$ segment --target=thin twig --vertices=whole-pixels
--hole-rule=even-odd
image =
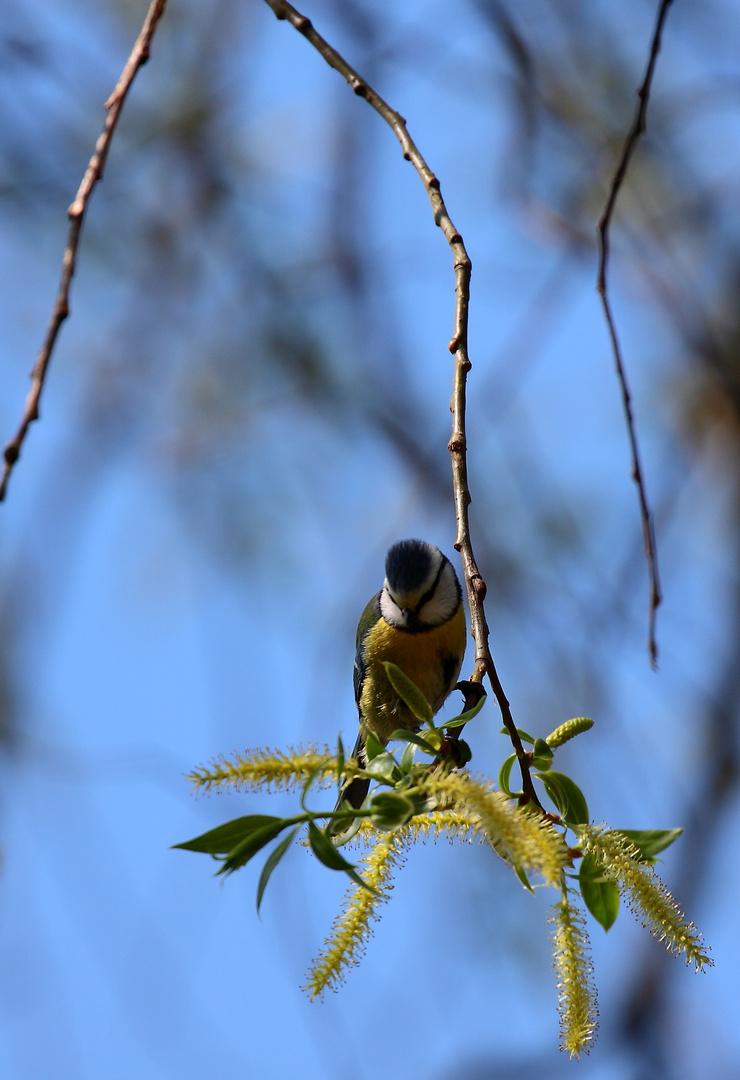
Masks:
[[[427,164],[407,129],[405,119],[387,103],[315,29],[309,19],[301,14],[286,0],[265,0],[278,19],[286,20],[308,40],[330,66],[338,71],[357,95],[364,98],[391,127],[401,146],[404,158],[413,164],[429,197],[435,222],[441,228],[452,251],[455,276],[455,302],[454,333],[448,347],[455,358],[454,382],[451,409],[453,415],[452,434],[448,447],[452,458],[453,487],[457,524],[455,547],[461,554],[471,615],[471,632],[476,646],[475,667],[470,681],[480,682],[487,674],[520,765],[525,800],[540,806],[529,771],[529,764],[495,667],[488,642],[489,632],[484,609],[486,586],[475,560],[469,531],[468,508],[471,501],[467,478],[465,410],[467,373],[471,367],[467,347],[471,263],[462,238],[452,222],[441,194],[440,182]]]
[[[640,137],[646,130],[646,115],[657,58],[661,45],[661,37],[668,10],[673,0],[661,0],[651,42],[648,63],[643,81],[638,91],[638,106],[613,176],[604,210],[598,223],[599,257],[597,288],[601,298],[612,346],[617,375],[619,381],[630,446],[632,465],[631,475],[637,485],[643,533],[643,542],[649,577],[648,648],[652,666],[656,668],[658,652],[655,631],[657,609],[662,600],[657,561],[657,550],[652,513],[649,506],[641,463],[629,388],[618,337],[607,289],[607,278],[610,250],[610,227],[618,195],[627,172],[631,158]]]
[[[39,418],[39,403],[54,346],[62,324],[70,313],[69,300],[71,280],[75,270],[77,253],[84,217],[92,190],[101,178],[112,139],[125,99],[138,69],[148,60],[150,45],[157,25],[164,12],[166,0],[151,0],[143,25],[115,88],[105,103],[106,119],[77,193],[67,212],[70,222],[67,242],[63,256],[60,280],[46,335],[30,376],[31,382],[19,428],[4,450],[4,467],[0,483],[0,501],[4,499],[10,474],[18,458],[30,424]]]

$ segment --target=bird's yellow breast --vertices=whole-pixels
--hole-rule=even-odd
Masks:
[[[426,697],[436,714],[458,679],[466,644],[465,612],[461,603],[453,616],[440,626],[413,633],[394,628],[381,617],[369,630],[362,642],[365,674],[359,705],[362,723],[384,743],[397,728],[419,728],[419,722],[395,693],[382,666],[382,661],[390,661],[399,667]]]

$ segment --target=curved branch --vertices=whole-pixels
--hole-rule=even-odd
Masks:
[[[124,102],[137,71],[148,60],[150,46],[156,27],[164,12],[166,0],[151,0],[143,25],[115,88],[105,103],[107,113],[104,125],[76,195],[67,212],[70,222],[68,237],[63,256],[61,274],[56,298],[45,337],[31,373],[31,385],[17,432],[4,449],[4,466],[0,484],[0,501],[5,498],[10,473],[19,457],[30,424],[39,418],[39,404],[53,350],[62,324],[70,313],[69,300],[71,280],[75,270],[77,253],[85,212],[93,189],[102,176],[110,145]]]
[[[471,499],[467,477],[466,418],[466,396],[467,374],[471,367],[467,349],[471,262],[462,238],[451,219],[441,193],[440,182],[426,162],[408,131],[405,121],[315,29],[311,21],[285,0],[265,0],[278,19],[287,21],[304,36],[330,66],[339,72],[354,92],[365,100],[390,126],[400,143],[404,158],[412,163],[424,186],[431,204],[435,224],[441,228],[452,251],[455,276],[455,301],[454,332],[448,347],[455,358],[452,410],[452,436],[448,445],[452,460],[453,488],[457,525],[455,547],[461,554],[471,617],[471,631],[475,644],[475,666],[471,681],[480,682],[487,674],[502,713],[502,717],[515,750],[521,768],[524,799],[540,806],[529,771],[529,764],[495,667],[488,642],[489,632],[484,609],[486,584],[476,564],[470,536],[468,510]]]
[[[608,294],[607,278],[610,250],[610,227],[618,195],[627,172],[631,158],[640,137],[646,130],[647,110],[655,67],[661,44],[662,32],[669,8],[673,0],[661,0],[651,42],[648,62],[644,79],[638,91],[638,106],[612,179],[604,210],[598,223],[599,257],[597,285],[611,341],[617,376],[619,381],[630,447],[632,465],[631,474],[637,486],[643,533],[643,542],[649,578],[648,647],[652,666],[656,667],[658,653],[655,628],[657,609],[662,601],[657,560],[657,550],[652,513],[649,506],[641,463],[629,387],[614,319]]]

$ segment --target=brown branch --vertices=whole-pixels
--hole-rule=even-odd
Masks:
[[[455,276],[455,304],[454,333],[448,347],[455,357],[454,383],[451,410],[453,415],[452,434],[448,447],[452,458],[453,487],[457,524],[455,548],[461,553],[471,616],[471,631],[476,647],[475,665],[471,681],[480,682],[487,674],[498,703],[521,768],[524,800],[540,806],[529,770],[529,764],[495,667],[488,642],[489,632],[484,609],[486,586],[475,560],[469,531],[468,508],[471,501],[467,478],[465,411],[467,373],[471,367],[467,347],[471,263],[462,238],[451,220],[441,193],[439,181],[427,164],[407,129],[405,119],[385,101],[315,29],[309,19],[301,14],[286,0],[265,0],[278,19],[286,20],[308,40],[330,66],[338,71],[357,95],[363,97],[393,130],[401,146],[404,158],[412,163],[424,186],[430,201],[435,223],[441,228],[452,251]]]
[[[612,179],[604,210],[598,223],[599,257],[597,287],[602,303],[610,337],[617,375],[619,381],[631,453],[631,475],[637,486],[642,525],[643,543],[648,568],[649,584],[648,647],[652,666],[656,668],[658,652],[655,631],[657,609],[662,600],[657,561],[657,551],[653,520],[648,501],[640,457],[630,392],[615,323],[608,295],[607,278],[610,250],[610,227],[618,196],[639,138],[646,131],[646,115],[657,58],[660,49],[662,32],[669,8],[673,0],[661,0],[651,42],[648,63],[643,81],[638,91],[639,103]]]
[[[39,418],[39,404],[53,350],[62,324],[70,313],[69,300],[71,280],[74,273],[83,220],[92,191],[102,176],[110,145],[124,102],[137,71],[148,60],[150,46],[156,27],[164,12],[166,0],[151,0],[142,28],[113,91],[105,103],[106,119],[77,193],[67,212],[70,224],[57,294],[45,337],[30,376],[31,384],[18,430],[13,438],[4,448],[4,467],[0,483],[0,501],[5,498],[10,473],[19,457],[30,424]]]

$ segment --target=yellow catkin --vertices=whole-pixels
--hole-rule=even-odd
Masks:
[[[439,809],[413,818],[408,825],[411,840],[424,843],[428,840],[436,841],[445,835],[451,843],[455,840],[462,842],[473,843],[476,839],[481,840],[485,839],[479,819],[473,815],[454,809]]]
[[[435,842],[445,836],[451,843],[456,840],[462,843],[472,843],[478,840],[482,842],[486,839],[478,819],[473,814],[451,809],[444,809],[425,812],[415,816],[402,826],[408,837],[408,845],[418,842],[425,843],[430,840]],[[351,850],[358,847],[366,847],[376,842],[379,831],[367,817],[362,822],[355,836],[341,846]]]
[[[278,750],[260,749],[248,750],[240,754],[235,753],[232,759],[221,757],[210,764],[198,767],[189,774],[188,779],[200,790],[207,791],[216,790],[228,786],[251,790],[265,788],[275,790],[287,790],[305,783],[311,775],[315,773],[315,786],[320,788],[329,786],[336,781],[336,761],[332,752],[328,747],[320,748],[310,745],[306,747],[291,748],[286,752]]]
[[[581,845],[585,853],[592,854],[603,869],[604,874],[616,883],[631,910],[656,939],[663,942],[669,951],[676,955],[683,954],[687,963],[693,963],[697,971],[714,964],[704,943],[702,934],[683,912],[652,866],[640,861],[638,850],[623,833],[601,827],[587,826],[582,831]]]
[[[551,940],[553,951],[553,966],[556,974],[561,1040],[561,1048],[572,1058],[588,1052],[594,1041],[598,1026],[598,1012],[589,942],[583,914],[570,900],[568,894],[555,906],[548,919],[552,925]]]
[[[408,843],[408,829],[404,826],[391,833],[376,832],[377,842],[361,861],[360,875],[373,892],[360,886],[349,889],[343,901],[342,910],[335,920],[323,949],[309,969],[305,988],[311,999],[321,996],[326,989],[336,990],[343,980],[349,967],[357,965],[365,951],[367,942],[373,931],[372,923],[379,919],[378,908],[387,901],[392,887],[392,872],[402,858]]]
[[[593,727],[593,719],[586,717],[578,717],[566,721],[553,731],[545,740],[547,744],[551,749],[555,749],[563,745],[578,735],[588,730]]]
[[[447,808],[458,810],[473,818],[497,851],[509,862],[540,874],[548,884],[558,884],[568,859],[567,850],[561,835],[540,815],[519,809],[487,780],[481,781],[471,777],[467,773],[434,771],[426,774],[419,786],[422,792],[443,802]]]

